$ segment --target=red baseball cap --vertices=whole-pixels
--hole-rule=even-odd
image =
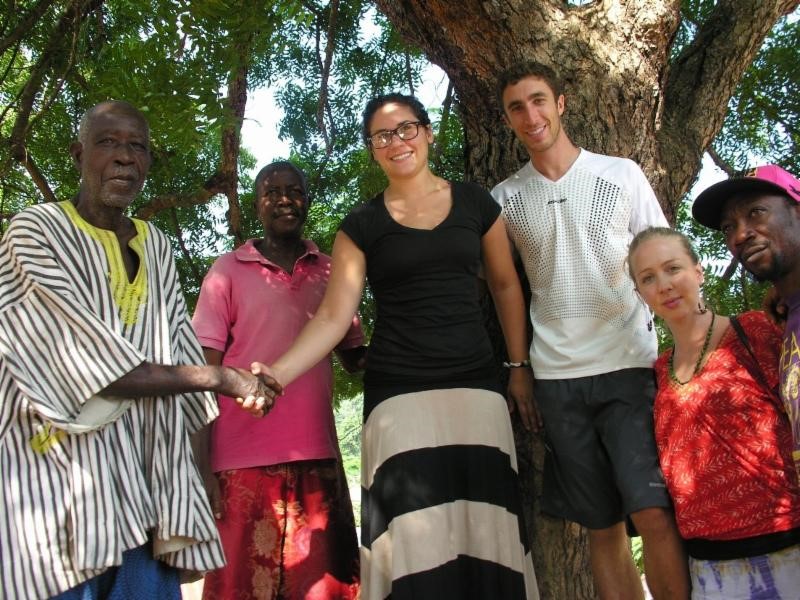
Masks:
[[[716,183],[705,190],[697,197],[692,207],[692,213],[695,220],[710,228],[719,230],[722,209],[726,201],[731,197],[740,193],[759,192],[786,195],[800,203],[800,181],[790,173],[777,165],[767,165],[754,168],[744,175]]]

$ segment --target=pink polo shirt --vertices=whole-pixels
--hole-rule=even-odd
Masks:
[[[222,365],[248,369],[253,360],[270,364],[286,351],[316,311],[323,297],[330,270],[330,258],[320,252],[313,242],[305,240],[306,252],[296,262],[291,275],[264,257],[254,246],[255,240],[250,240],[238,249],[220,256],[215,262],[204,279],[193,319],[193,325],[202,346],[224,352]],[[337,457],[337,443],[331,403],[333,378],[329,356],[285,388],[271,412],[263,418],[255,418],[239,408],[231,398],[219,395],[220,414],[213,424],[211,435],[211,466],[214,471],[270,465],[301,460]],[[353,325],[337,348],[348,349],[363,344],[363,336],[358,319],[354,317]]]

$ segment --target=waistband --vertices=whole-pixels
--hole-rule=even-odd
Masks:
[[[716,541],[697,538],[685,540],[686,552],[693,558],[703,560],[730,560],[763,555],[778,551],[800,543],[800,528],[795,528],[790,530],[735,540]]]

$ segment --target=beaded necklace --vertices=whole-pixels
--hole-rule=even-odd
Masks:
[[[680,385],[684,385],[690,382],[693,377],[697,374],[701,366],[704,357],[708,349],[712,335],[716,315],[712,311],[711,316],[711,322],[708,328],[702,348],[693,370],[692,375],[685,381],[679,380],[674,369],[674,365],[675,347],[673,346],[668,365],[670,378],[676,383]]]

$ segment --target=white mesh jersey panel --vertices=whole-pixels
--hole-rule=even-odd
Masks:
[[[631,213],[639,204],[629,190],[638,188],[640,171],[633,162],[583,151],[570,170],[557,181],[551,181],[535,171],[529,163],[516,174],[495,188],[493,195],[503,206],[508,233],[522,258],[532,291],[531,316],[534,332],[531,356],[537,376],[548,378],[581,376],[638,366],[650,366],[655,355],[654,337],[646,330],[646,316],[623,265],[632,236]],[[648,202],[656,203],[654,214],[663,218],[650,188]]]

